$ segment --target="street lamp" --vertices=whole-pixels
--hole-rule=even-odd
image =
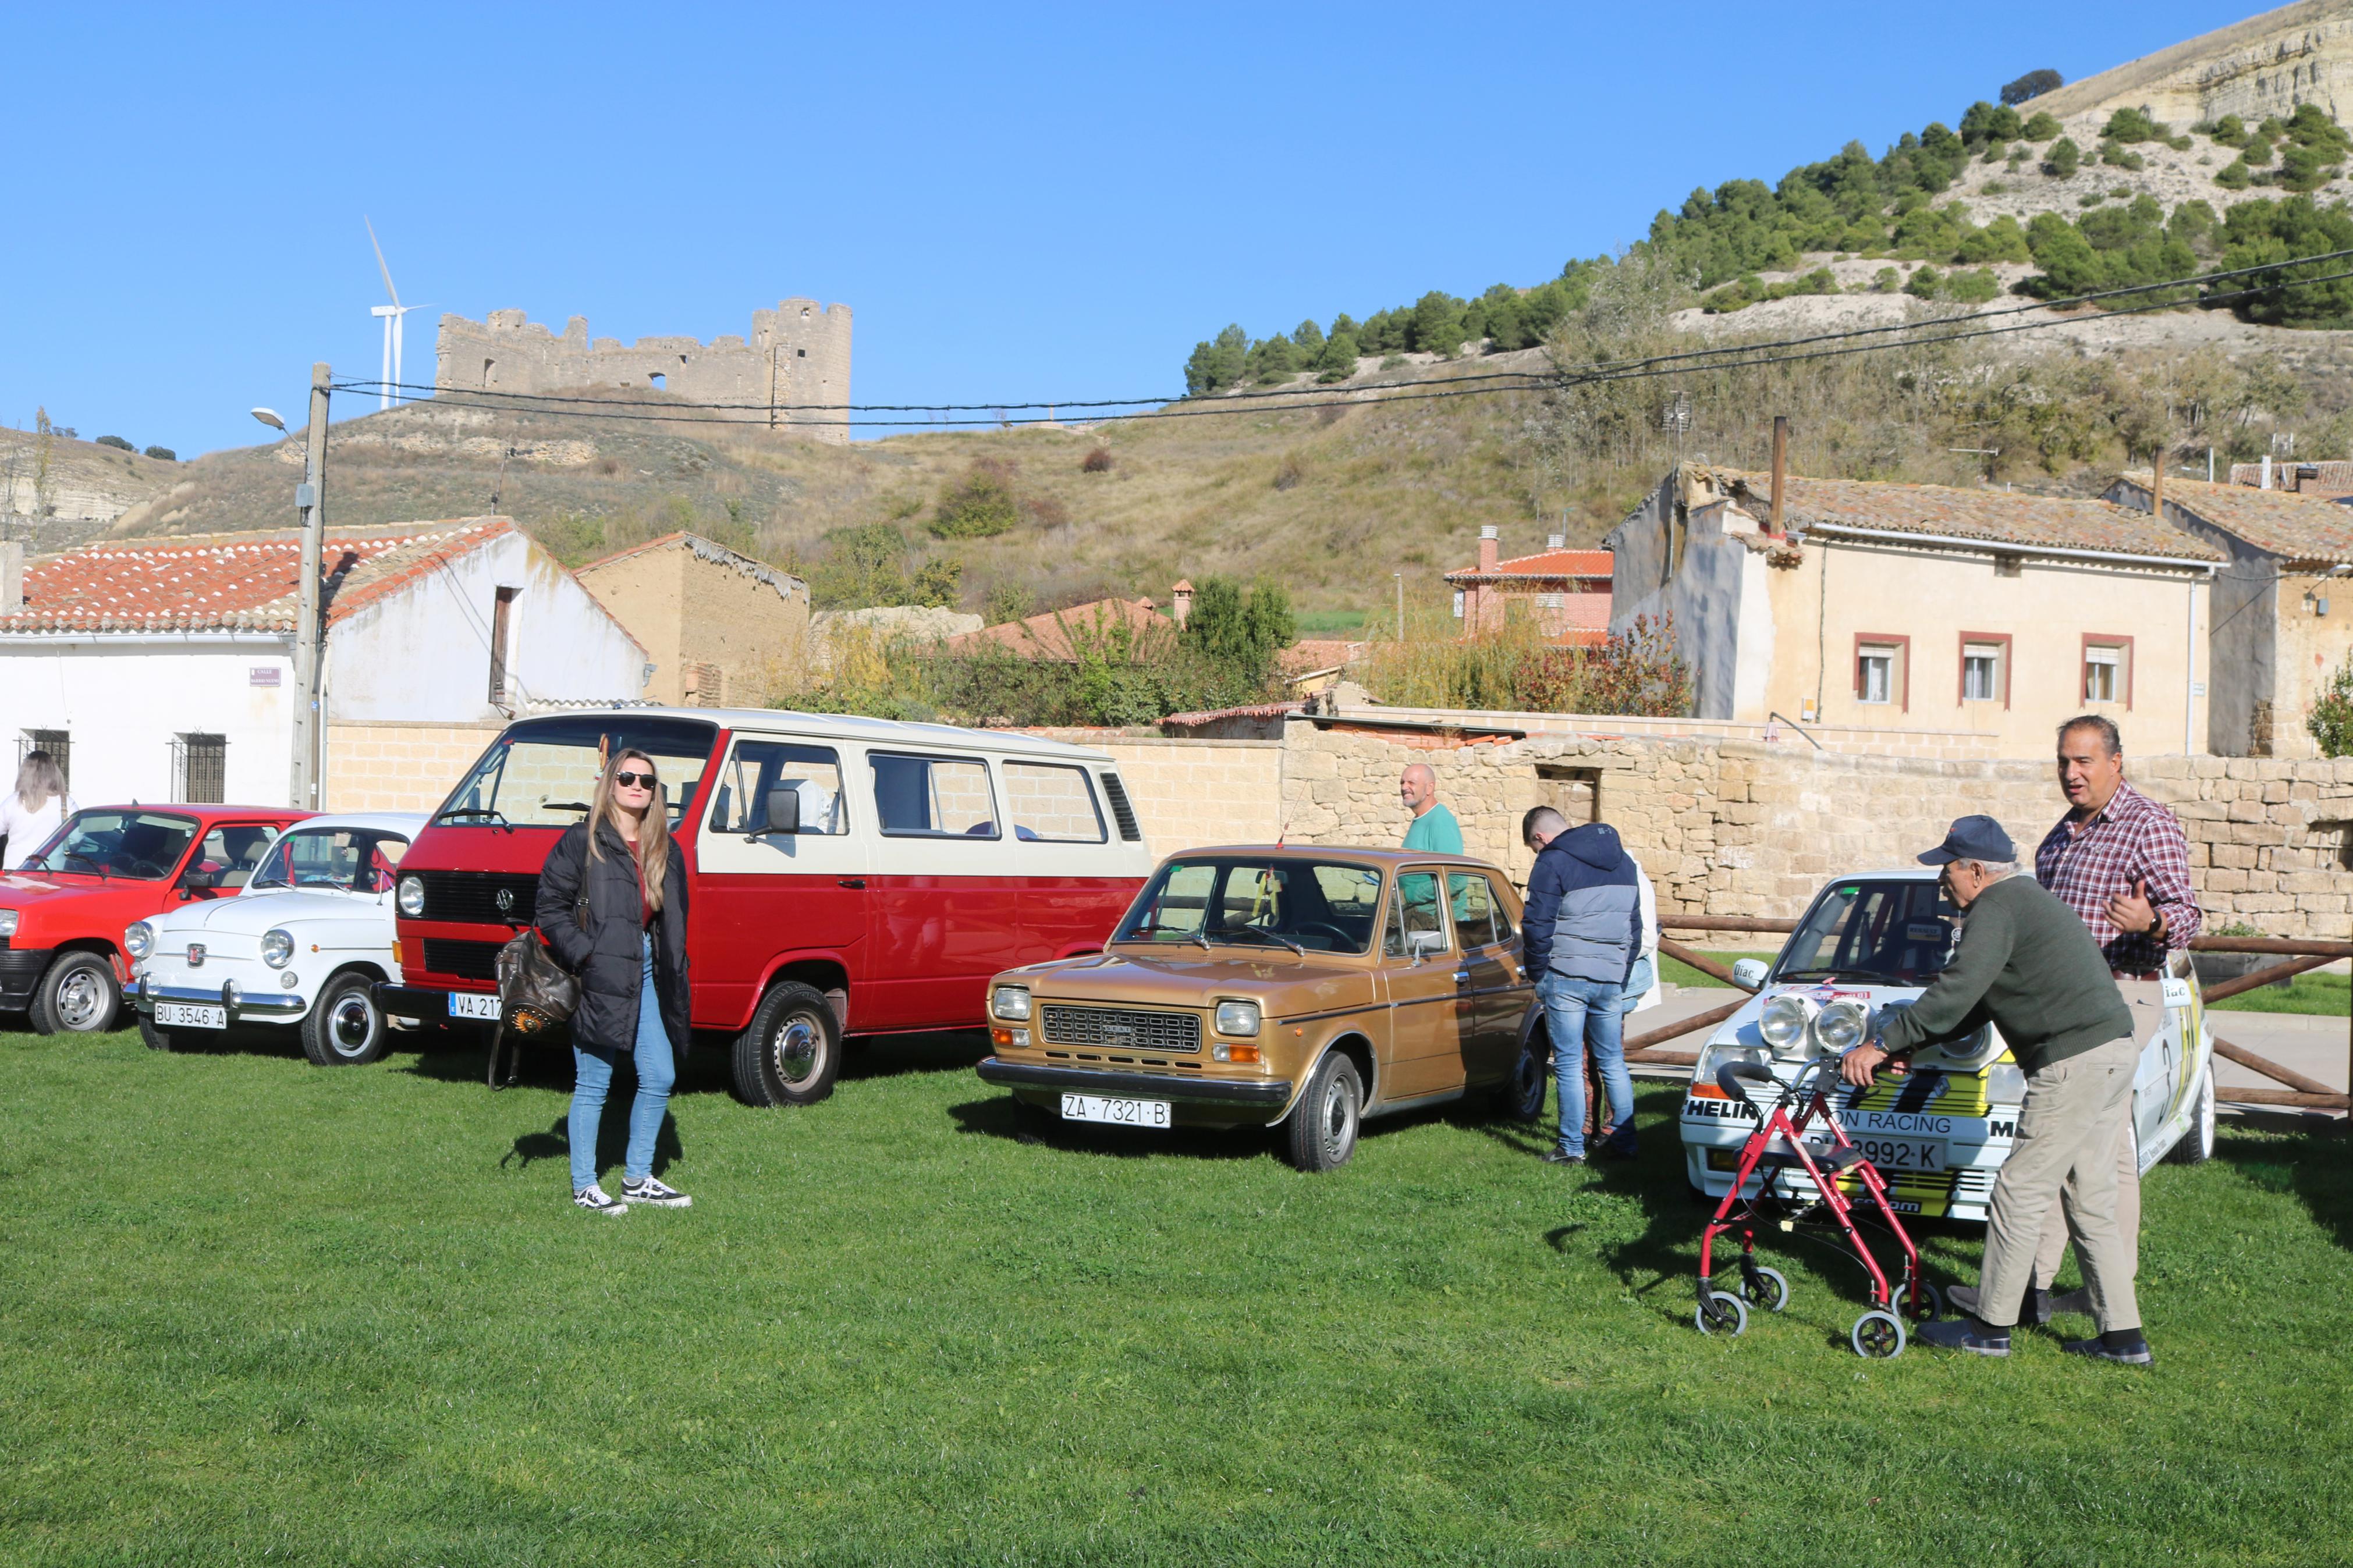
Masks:
[[[258,406],[250,410],[251,416],[265,426],[277,429],[282,434],[290,434],[281,417],[271,408]]]

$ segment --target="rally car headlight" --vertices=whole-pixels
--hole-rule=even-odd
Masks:
[[[401,878],[397,885],[396,900],[400,912],[411,918],[420,918],[424,910],[425,900],[424,889],[420,879],[413,876]]]
[[[1733,1063],[1764,1066],[1767,1060],[1767,1053],[1751,1047],[1727,1042],[1710,1046],[1702,1052],[1694,1070],[1694,1082],[1714,1083],[1721,1068]]]
[[[1825,1051],[1841,1054],[1861,1043],[1868,1033],[1868,1016],[1862,1005],[1852,1000],[1832,1003],[1818,1015],[1813,1025],[1815,1038]]]
[[[1257,1003],[1250,1001],[1220,1001],[1215,1009],[1215,1026],[1218,1033],[1229,1036],[1254,1037],[1261,1031],[1261,1010]]]
[[[997,1017],[1010,1020],[1028,1020],[1032,1016],[1032,999],[1030,991],[1026,987],[1012,985],[1001,985],[995,988],[992,1000],[992,1011]]]
[[[260,942],[260,952],[265,963],[273,968],[282,968],[290,961],[294,949],[294,942],[291,934],[281,929],[272,929],[264,934]]]
[[[147,921],[137,921],[126,928],[124,937],[125,951],[133,960],[144,960],[152,954],[153,947],[153,929]],[[13,922],[13,911],[9,912]]]
[[[1768,999],[1762,1011],[1758,1026],[1761,1037],[1778,1054],[1787,1054],[1799,1048],[1805,1041],[1810,1010],[1803,997],[1785,993]]]

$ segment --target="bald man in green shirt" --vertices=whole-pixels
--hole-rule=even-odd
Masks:
[[[1402,773],[1399,787],[1400,799],[1413,818],[1400,847],[1406,849],[1449,855],[1464,854],[1463,840],[1458,822],[1449,808],[1436,800],[1435,773],[1426,763],[1410,763]]]

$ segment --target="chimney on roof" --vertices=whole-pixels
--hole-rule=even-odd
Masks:
[[[1557,551],[1567,548],[1567,536],[1564,531],[1547,534],[1546,546],[1548,550]]]
[[[0,542],[0,615],[14,614],[22,610],[25,605],[23,587],[25,548],[21,542]]]
[[[1497,525],[1482,525],[1476,569],[1482,574],[1494,574],[1499,568],[1499,530]]]
[[[1774,417],[1770,476],[1770,503],[1767,529],[1767,535],[1778,537],[1784,533],[1784,500],[1788,420],[1785,415]]]
[[[1185,628],[1189,616],[1194,590],[1189,580],[1181,579],[1172,587],[1172,616],[1180,632]]]

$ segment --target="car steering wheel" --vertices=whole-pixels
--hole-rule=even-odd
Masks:
[[[146,875],[159,879],[168,875],[168,868],[144,858],[133,858],[127,862],[127,868],[132,875]]]
[[[1312,933],[1321,932],[1327,934],[1343,951],[1352,945],[1352,940],[1347,933],[1334,923],[1321,921],[1302,921],[1296,929],[1296,933],[1303,936]]]

